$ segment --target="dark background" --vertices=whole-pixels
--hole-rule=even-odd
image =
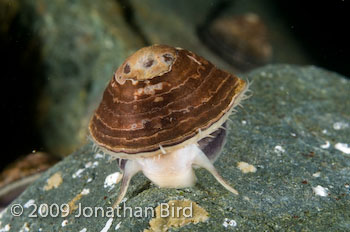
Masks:
[[[281,19],[285,20],[286,24],[289,25],[290,29],[301,43],[302,43],[303,47],[317,63],[318,66],[337,72],[348,77],[350,76],[349,49],[349,42],[350,16],[349,1],[344,0],[326,1],[302,1],[298,0],[294,1],[281,1],[275,0],[276,6],[280,9]]]
[[[1,147],[1,155],[0,170],[4,168],[7,164],[22,155],[26,155],[34,150],[44,150],[42,145],[40,136],[36,129],[36,100],[40,91],[40,73],[41,64],[38,44],[28,41],[34,41],[33,36],[28,29],[21,27],[19,23],[15,20],[11,26],[10,33],[6,35],[0,34],[1,82],[1,129],[2,138]],[[275,4],[280,14],[280,20],[284,21],[290,30],[300,42],[304,48],[315,61],[315,65],[337,72],[348,77],[350,76],[350,69],[348,48],[349,38],[347,35],[350,27],[348,2],[335,0],[331,1],[286,1],[274,0]],[[25,55],[22,51],[26,51]]]

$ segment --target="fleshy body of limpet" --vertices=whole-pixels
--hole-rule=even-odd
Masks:
[[[243,99],[248,86],[246,82],[231,74],[216,68],[213,64],[201,57],[187,50],[163,45],[154,45],[139,50],[128,58],[117,70],[105,90],[102,101],[90,121],[89,128],[92,139],[102,151],[118,159],[119,166],[124,171],[120,193],[114,207],[118,205],[126,193],[130,180],[137,172],[141,171],[154,183],[160,187],[182,188],[192,186],[196,180],[192,166],[202,167],[206,169],[227,189],[233,193],[238,194],[236,190],[229,186],[217,172],[212,164],[215,160],[224,144],[226,134],[225,123],[233,109]]]

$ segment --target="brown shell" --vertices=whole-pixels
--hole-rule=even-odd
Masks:
[[[232,109],[239,101],[246,89],[246,82],[231,74],[216,68],[213,64],[201,57],[181,48],[175,48],[163,45],[155,45],[141,49],[128,58],[118,69],[104,92],[103,98],[98,108],[91,119],[89,127],[93,140],[106,151],[122,157],[132,153],[138,157],[158,154],[174,150],[191,143],[195,143],[219,128],[227,119]]]

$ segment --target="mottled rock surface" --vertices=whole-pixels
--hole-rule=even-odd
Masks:
[[[229,137],[226,145],[215,165],[224,178],[241,193],[237,196],[227,191],[204,169],[195,170],[199,181],[193,188],[177,189],[160,189],[153,185],[141,173],[134,177],[127,193],[125,206],[133,207],[157,207],[160,203],[185,199],[195,202],[208,213],[208,221],[171,229],[171,231],[224,231],[228,229],[236,229],[242,231],[304,230],[309,231],[350,231],[350,217],[349,213],[350,197],[350,103],[349,98],[350,82],[338,74],[314,67],[303,67],[284,65],[260,68],[244,76],[254,83],[250,86],[254,95],[243,103],[244,108],[239,108],[229,124]],[[108,175],[119,171],[115,162],[108,163],[108,158],[94,152],[90,142],[79,150],[49,170],[23,193],[13,204],[27,205],[31,202],[50,205],[68,203],[73,209],[81,203],[83,207],[102,207],[106,209],[115,199],[120,184],[113,186],[113,179],[118,179],[118,173],[106,179]],[[10,227],[12,231],[18,231],[22,228],[29,228],[33,231],[49,231],[141,231],[148,228],[151,217],[123,217],[111,219],[104,217],[77,217],[78,210],[73,211],[65,218],[42,217],[30,218],[29,214],[35,207],[29,206],[20,217],[11,216],[10,206],[0,214],[0,231]],[[247,172],[243,173],[242,164],[238,169],[237,162],[246,162]],[[54,187],[44,189],[49,184]]]

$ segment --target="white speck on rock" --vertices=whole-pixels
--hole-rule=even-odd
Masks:
[[[109,190],[110,190],[115,187],[116,184],[121,180],[122,176],[123,175],[119,172],[114,172],[116,173],[113,173],[107,176],[104,183],[104,188],[109,188]]]
[[[313,190],[316,195],[324,197],[328,196],[328,192],[329,192],[328,188],[325,188],[319,185],[315,187],[312,187]]]
[[[99,163],[100,162],[96,161],[93,162],[90,161],[85,164],[85,168],[79,169],[72,175],[72,179],[73,178],[81,177],[81,175],[85,170],[85,169],[89,168],[93,168],[97,167]]]
[[[323,130],[322,131],[323,134],[327,134],[329,132],[325,129]]]
[[[237,222],[234,220],[233,219],[231,220],[227,218],[225,218],[223,224],[222,224],[226,229],[228,226],[232,227],[236,227],[237,226]]]
[[[90,190],[88,189],[83,189],[81,193],[82,195],[86,195],[90,193]]]
[[[29,224],[26,222],[25,222],[19,232],[26,232],[30,231]]]
[[[296,137],[296,134],[294,133],[289,134],[293,137]]]
[[[116,225],[115,230],[118,230],[120,228],[121,222],[120,222]]]
[[[242,125],[246,125],[247,123],[247,121],[245,120],[243,120],[241,121]]]
[[[282,146],[278,145],[276,147],[275,145],[274,152],[277,153],[279,155],[280,155],[285,152],[285,150]]]
[[[319,172],[317,172],[312,175],[312,176],[317,178],[321,176],[319,175],[322,173]]]
[[[68,220],[63,220],[61,224],[62,227],[66,227],[64,226],[68,225]]]
[[[244,173],[248,173],[252,172],[255,173],[257,169],[252,165],[248,163],[244,162],[238,162],[237,164],[237,168],[241,170]]]
[[[35,200],[33,199],[31,199],[27,201],[23,206],[24,208],[28,208],[35,203]]]
[[[328,149],[330,146],[330,142],[328,141],[326,141],[326,143],[319,146],[323,149]]]
[[[337,122],[333,124],[333,129],[338,130],[345,129],[349,127],[349,124],[344,122]]]
[[[78,169],[72,176],[72,178],[76,178],[81,176],[81,173],[86,169]]]
[[[92,182],[93,179],[91,177],[87,180],[87,184],[88,183]]]
[[[87,230],[88,229],[84,228],[79,232],[87,232]]]
[[[95,159],[99,159],[104,158],[104,155],[100,154],[101,153],[96,153],[94,157]]]
[[[5,225],[5,227],[1,228],[0,227],[0,232],[3,232],[10,231],[11,227],[10,224],[9,224]]]
[[[342,143],[337,143],[335,146],[336,149],[341,151],[346,154],[350,154],[350,146],[349,148],[348,144]]]
[[[98,161],[90,162],[92,161],[89,162],[85,164],[85,168],[94,168],[98,166],[99,162]]]
[[[100,232],[107,232],[110,228],[112,224],[113,220],[113,218],[109,218],[109,219],[104,227]]]
[[[89,162],[85,164],[85,168],[88,168],[92,166],[92,162],[90,160]]]

